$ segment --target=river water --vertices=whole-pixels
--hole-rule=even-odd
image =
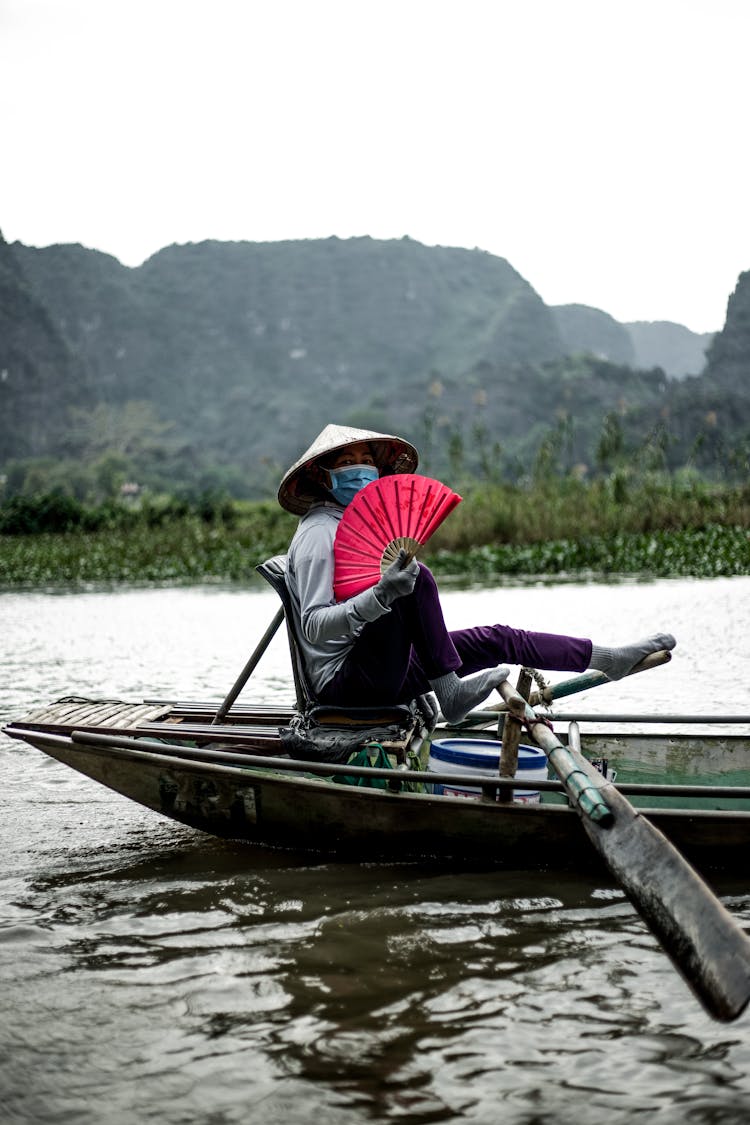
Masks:
[[[706,1016],[619,891],[595,877],[334,863],[215,840],[148,812],[17,742],[0,736],[2,867],[0,882],[0,1122],[140,1123],[333,1122],[595,1123],[632,1121],[743,1123],[750,1117],[750,1014],[724,1026]],[[69,693],[97,698],[223,699],[277,607],[271,591],[210,587],[0,594],[0,723]],[[673,630],[680,642],[671,665],[579,696],[582,710],[750,712],[750,577],[725,580],[519,586],[445,592],[446,617],[452,627],[491,620],[621,642],[660,629]],[[291,702],[288,654],[279,634],[241,701]],[[750,929],[750,880],[721,889],[723,899]]]

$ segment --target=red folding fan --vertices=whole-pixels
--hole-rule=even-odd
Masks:
[[[345,509],[334,540],[334,593],[337,600],[342,601],[374,585],[403,548],[413,555],[429,538],[461,500],[460,496],[439,481],[416,474],[396,474],[373,481],[360,491]]]

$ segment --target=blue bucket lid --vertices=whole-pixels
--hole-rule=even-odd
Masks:
[[[502,745],[497,741],[473,739],[439,739],[431,742],[430,757],[438,761],[447,762],[470,768],[484,769],[498,767]],[[537,769],[546,763],[546,755],[541,748],[525,745],[518,745],[518,771]]]

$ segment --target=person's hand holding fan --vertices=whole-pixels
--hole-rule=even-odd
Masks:
[[[439,481],[416,474],[396,474],[375,480],[360,491],[345,509],[334,540],[334,593],[337,601],[343,601],[376,584],[403,548],[411,558],[429,538],[461,500],[460,496]]]

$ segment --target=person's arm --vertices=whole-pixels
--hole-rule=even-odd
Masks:
[[[313,644],[339,638],[355,636],[366,622],[375,620],[390,610],[376,598],[374,587],[342,603],[335,603],[333,592],[333,554],[329,551],[325,553],[317,552],[295,559],[295,576],[300,605],[301,626],[307,640]]]
[[[390,610],[390,606],[395,598],[412,591],[418,572],[418,565],[413,561],[404,569],[401,556],[389,569],[377,585],[341,603],[335,603],[333,591],[334,563],[332,546],[327,546],[325,540],[308,545],[308,550],[295,555],[295,577],[300,606],[301,627],[307,640],[313,644],[339,638],[355,636],[365,623],[375,620]]]

